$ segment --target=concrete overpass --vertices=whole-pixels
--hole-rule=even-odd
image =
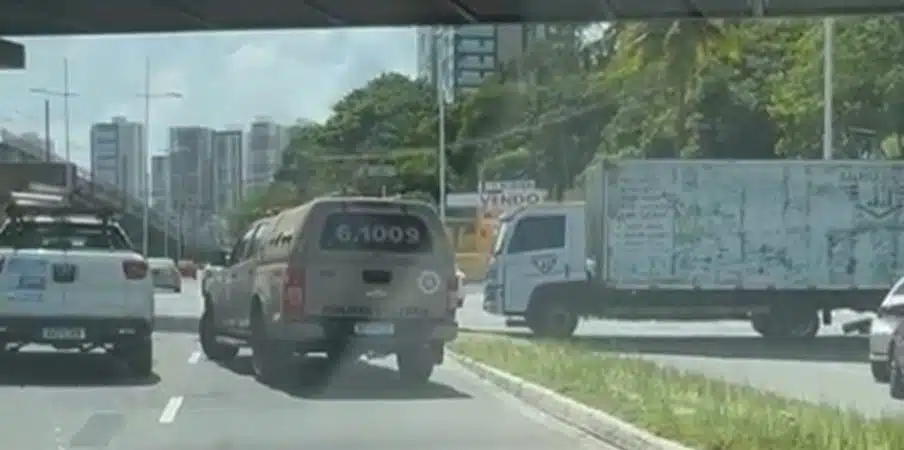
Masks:
[[[477,23],[572,22],[657,18],[690,19],[725,17],[854,15],[903,12],[904,4],[899,0],[558,0],[351,0],[229,0],[207,1],[173,0],[129,0],[114,2],[107,0],[0,0],[0,36],[53,35],[194,31],[427,25],[463,25]]]
[[[123,195],[115,186],[92,180],[88,171],[64,160],[56,154],[51,153],[49,163],[44,149],[32,142],[7,133],[1,133],[0,138],[0,163],[16,163],[15,170],[4,171],[0,181],[0,193],[21,187],[29,182],[38,182],[63,187],[67,186],[67,170],[72,181],[75,199],[85,205],[110,206],[122,212],[120,223],[136,244],[141,242],[143,234],[143,210],[139,199]],[[163,251],[164,247],[168,247],[171,255],[177,255],[179,240],[177,236],[178,227],[171,221],[167,224],[163,212],[151,208],[149,216],[149,256],[164,256]],[[169,233],[163,233],[168,225]],[[165,244],[165,234],[169,242]]]

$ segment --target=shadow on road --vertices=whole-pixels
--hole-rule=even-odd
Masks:
[[[295,397],[328,400],[396,400],[457,399],[470,398],[470,396],[449,386],[432,381],[420,386],[414,386],[403,383],[395,370],[362,361],[350,361],[330,370],[325,358],[300,358],[296,372],[297,378],[275,385],[268,386]],[[235,373],[246,376],[252,376],[252,372],[250,356],[240,356],[234,360],[222,365]]]
[[[0,386],[78,387],[123,387],[155,385],[160,382],[160,377],[156,374],[143,378],[137,378],[128,374],[123,363],[105,354],[88,354],[41,352],[24,352],[19,354],[5,355],[0,359]]]
[[[197,333],[198,329],[199,317],[183,316],[170,316],[158,315],[155,317],[154,330],[156,332],[183,333]]]
[[[868,354],[868,339],[861,337],[833,336],[819,337],[812,339],[768,339],[752,336],[725,337],[695,336],[615,336],[598,335],[573,337],[570,342],[584,346],[593,351],[608,353],[689,356],[719,358],[733,358],[775,360],[790,360],[816,362],[866,362]],[[532,341],[538,340],[526,333],[515,332],[483,332],[481,333],[500,334]]]

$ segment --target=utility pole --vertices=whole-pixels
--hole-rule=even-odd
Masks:
[[[833,159],[834,130],[833,129],[833,113],[834,91],[833,86],[834,64],[834,32],[835,18],[827,18],[823,20],[824,41],[823,70],[823,89],[824,93],[822,159],[829,160]]]
[[[438,172],[439,194],[439,213],[442,224],[446,225],[446,137],[446,87],[445,58],[440,58],[440,47],[447,51],[447,47],[438,45],[434,45],[434,55],[436,92],[438,113]],[[438,41],[440,39],[447,39],[445,27],[439,27],[434,30],[434,39]]]
[[[140,162],[139,166],[142,174],[143,183],[139,191],[141,196],[142,206],[142,252],[146,257],[149,253],[149,191],[147,170],[150,153],[150,106],[152,100],[159,99],[180,99],[183,97],[181,93],[175,92],[165,92],[155,93],[151,91],[151,65],[150,58],[146,56],[145,65],[145,70],[144,91],[137,95],[144,99],[143,149],[140,153]],[[168,239],[167,232],[169,219],[167,216],[164,230],[165,234],[164,239]]]
[[[45,162],[52,162],[52,148],[50,126],[50,100],[46,98],[44,100],[44,121],[45,153]]]
[[[32,88],[28,90],[32,93],[45,96],[45,114],[49,114],[49,97],[63,98],[64,114],[64,135],[65,157],[67,164],[71,164],[70,127],[70,116],[69,99],[78,96],[77,93],[70,91],[70,82],[68,58],[63,58],[63,90],[61,91],[43,88]],[[66,170],[66,179],[67,189],[73,189],[72,170]],[[49,133],[49,119],[46,119],[45,132]]]

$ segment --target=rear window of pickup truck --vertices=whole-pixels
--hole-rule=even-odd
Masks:
[[[39,223],[25,221],[20,223],[9,223],[0,232],[0,247],[29,248],[57,249],[76,250],[81,249],[104,250],[131,250],[131,245],[129,240],[118,227],[108,225],[59,222]]]

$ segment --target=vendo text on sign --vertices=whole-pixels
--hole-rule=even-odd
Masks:
[[[507,210],[521,206],[537,204],[545,201],[547,194],[547,190],[537,189],[532,190],[485,192],[480,193],[480,200],[482,209],[486,210],[488,209]]]

